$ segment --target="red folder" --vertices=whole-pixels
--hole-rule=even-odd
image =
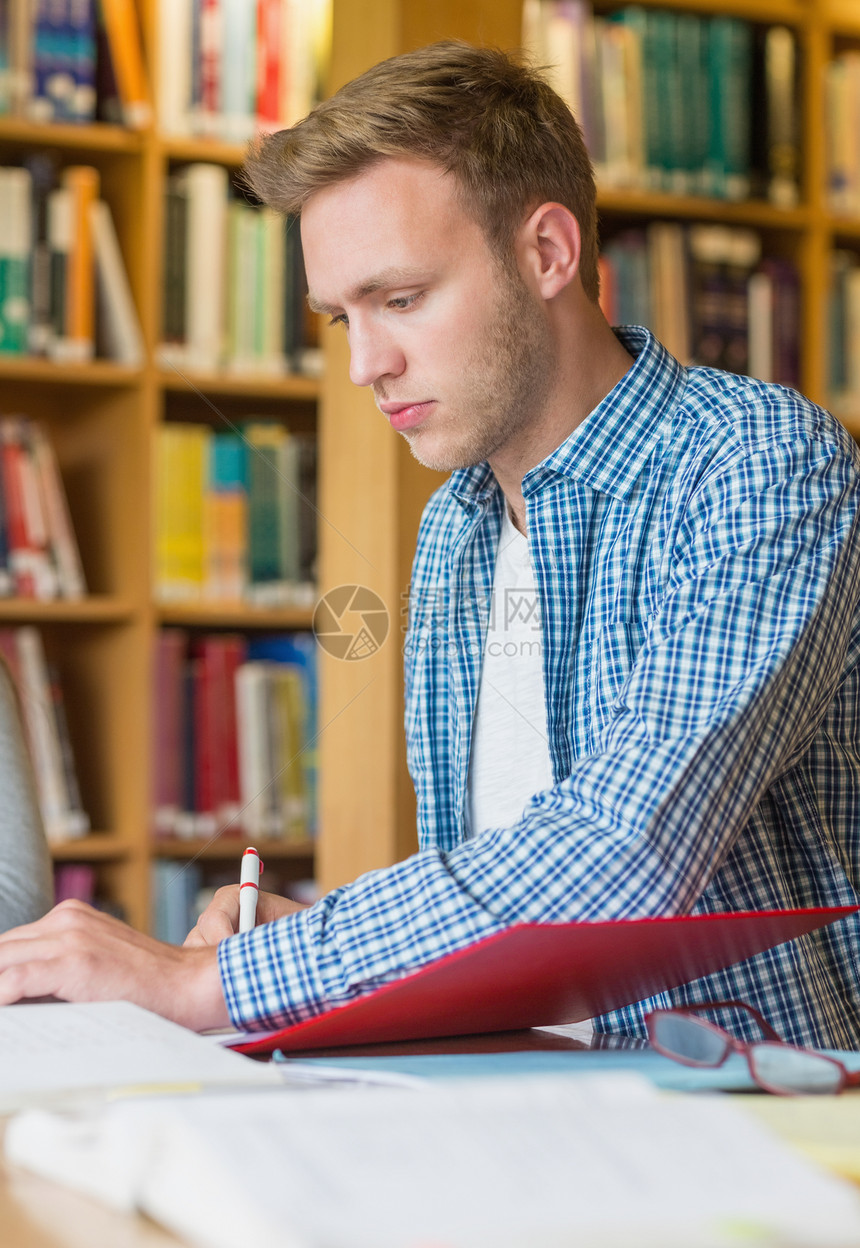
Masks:
[[[726,967],[773,946],[805,934],[860,910],[856,906],[580,923],[515,925],[356,999],[289,1027],[235,1043],[231,1047],[248,1054],[387,1042],[519,1029],[580,1021],[632,1003]]]

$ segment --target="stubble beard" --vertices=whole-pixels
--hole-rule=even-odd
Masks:
[[[539,306],[518,274],[500,264],[495,317],[464,366],[464,385],[456,403],[453,426],[442,441],[431,419],[428,431],[420,427],[404,433],[414,457],[427,468],[445,472],[470,467],[489,459],[514,438],[532,428],[545,406],[556,367],[556,352],[550,333]]]

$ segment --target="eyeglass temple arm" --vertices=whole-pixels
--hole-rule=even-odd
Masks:
[[[769,1023],[759,1011],[747,1003],[737,1000],[720,1000],[703,1002],[677,1007],[680,1011],[694,1013],[699,1011],[735,1008],[743,1011],[752,1016],[758,1024],[768,1039],[783,1043],[782,1037]]]

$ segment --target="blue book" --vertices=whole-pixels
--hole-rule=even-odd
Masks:
[[[76,122],[87,123],[94,121],[96,114],[96,23],[95,0],[68,0],[68,22],[66,30],[71,75],[74,85],[71,101],[70,118]]]

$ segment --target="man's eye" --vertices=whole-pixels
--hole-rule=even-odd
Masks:
[[[388,302],[388,306],[397,310],[405,310],[415,305],[423,296],[423,292],[419,292],[414,294],[392,298]]]
[[[348,317],[344,314],[340,314],[331,317],[328,322],[328,326],[332,327],[333,326],[342,325],[347,328],[348,324]]]

